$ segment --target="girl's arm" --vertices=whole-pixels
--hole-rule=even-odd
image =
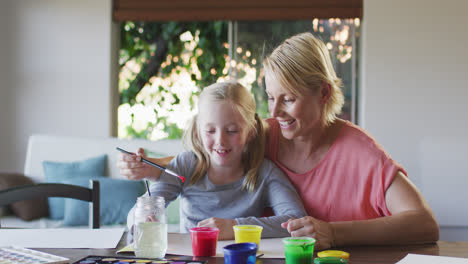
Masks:
[[[402,173],[398,171],[386,192],[385,198],[387,206],[392,215],[369,220],[336,222],[328,223],[319,220],[309,216],[296,220],[290,221],[287,227],[292,236],[313,236],[318,240],[316,246],[320,249],[338,246],[357,245],[378,245],[407,244],[428,243],[437,241],[439,238],[439,226],[430,208],[422,195],[412,183]]]
[[[293,218],[298,218],[306,215],[301,199],[292,185],[282,172],[271,161],[265,161],[259,173],[262,174],[257,183],[257,188],[251,197],[261,197],[261,200],[264,201],[263,207],[272,207],[276,215],[271,217],[255,217],[255,216],[230,219],[226,219],[213,217],[199,221],[198,226],[212,227],[216,227],[220,229],[218,239],[222,240],[229,239],[234,239],[233,226],[238,224],[243,225],[259,225],[263,227],[262,233],[262,237],[283,237],[290,236],[288,232],[281,227],[281,223]],[[262,209],[261,209],[254,215],[262,215]]]
[[[141,162],[141,157],[146,159],[161,166],[166,167],[173,158],[172,156],[161,158],[150,158],[146,157],[145,152],[143,148],[138,148],[136,155],[131,155],[123,153],[119,153],[117,164],[117,166],[120,170],[120,174],[125,176],[131,180],[140,180],[145,178],[154,181],[158,180],[160,176],[162,171],[156,168],[145,163]]]
[[[299,218],[305,216],[306,214],[302,201],[295,189],[280,169],[270,161],[265,161],[267,171],[260,172],[264,174],[265,188],[259,189],[259,191],[263,191],[263,195],[265,202],[264,207],[270,207],[273,209],[275,216],[256,218],[258,217],[236,218],[236,221],[240,224],[259,225],[263,226],[262,237],[285,237],[290,235],[287,231],[281,227],[281,223],[282,223],[294,218]]]

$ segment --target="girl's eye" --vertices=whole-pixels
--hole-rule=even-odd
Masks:
[[[286,103],[294,102],[296,100],[292,98],[284,98],[284,100],[282,100]]]
[[[228,133],[233,134],[238,133],[238,131],[236,130],[229,130]]]
[[[215,130],[206,130],[206,133],[211,134],[215,133]]]

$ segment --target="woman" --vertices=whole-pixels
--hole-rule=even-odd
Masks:
[[[335,74],[330,58],[327,47],[310,33],[302,33],[287,39],[280,45],[264,60],[265,80],[270,114],[272,118],[268,119],[269,127],[266,155],[286,173],[303,200],[308,216],[288,221],[288,225],[282,225],[294,236],[311,236],[316,238],[318,249],[349,245],[370,245],[422,243],[437,241],[439,236],[438,224],[429,206],[421,194],[406,176],[406,171],[388,155],[376,141],[363,130],[349,122],[335,117],[340,113],[344,100],[340,87],[342,82]]]

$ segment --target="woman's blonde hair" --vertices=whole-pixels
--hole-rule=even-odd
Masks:
[[[331,86],[331,94],[329,99],[325,105],[322,119],[323,125],[328,125],[333,122],[341,111],[344,101],[344,97],[341,89],[342,83],[341,79],[337,77],[333,67],[327,47],[323,42],[310,33],[308,32],[298,34],[287,39],[274,50],[270,55],[265,58],[263,63],[265,75],[269,74],[287,90],[296,96],[301,97],[305,91],[310,91],[314,93],[319,92],[323,84],[327,84]]]
[[[255,101],[252,94],[243,86],[236,82],[222,82],[213,84],[205,88],[199,96],[198,109],[203,104],[224,101],[228,101],[232,103],[236,111],[240,114],[246,125],[248,130],[248,140],[242,155],[242,164],[246,175],[244,179],[242,189],[246,189],[250,192],[255,190],[258,171],[264,157],[265,137],[265,130],[263,121],[255,112],[256,108]],[[210,166],[210,159],[203,146],[200,136],[200,131],[197,120],[198,114],[192,118],[191,122],[184,135],[184,141],[195,154],[198,160],[195,170],[191,178],[190,184],[195,184],[207,171]]]

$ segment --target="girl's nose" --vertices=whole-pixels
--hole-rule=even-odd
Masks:
[[[225,140],[226,136],[224,131],[219,131],[217,134],[216,140],[219,145],[223,145]]]

